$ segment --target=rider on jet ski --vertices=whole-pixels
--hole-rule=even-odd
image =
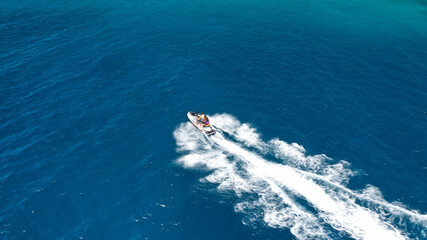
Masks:
[[[205,126],[209,126],[209,120],[207,116],[203,114],[203,111],[197,119],[198,124],[202,126],[202,127]]]

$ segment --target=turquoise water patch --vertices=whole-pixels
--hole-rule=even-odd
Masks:
[[[367,239],[377,232],[399,239],[426,239],[425,165],[427,138],[426,134],[427,18],[424,2],[382,1],[175,1],[1,1],[0,6],[0,164],[0,239],[297,239]],[[222,135],[210,140],[188,126],[186,114],[191,110],[205,112]]]

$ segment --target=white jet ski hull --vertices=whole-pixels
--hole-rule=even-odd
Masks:
[[[191,123],[197,128],[201,131],[208,136],[210,136],[216,133],[216,129],[211,125],[206,127],[207,126],[201,126],[201,125],[197,123],[197,118],[199,115],[199,113],[193,112],[188,112],[187,115]]]

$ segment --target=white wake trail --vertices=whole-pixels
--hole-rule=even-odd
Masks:
[[[246,160],[249,164],[247,168],[254,176],[261,178],[270,184],[279,185],[279,187],[284,187],[302,196],[318,210],[323,219],[331,224],[334,228],[344,230],[350,233],[355,239],[370,239],[374,240],[381,239],[404,239],[397,230],[378,221],[378,217],[372,212],[349,202],[343,202],[337,199],[333,199],[318,185],[312,181],[305,178],[292,168],[287,166],[266,161],[261,157],[242,148],[233,142],[223,139],[214,137],[213,140],[223,147],[223,149],[230,153],[235,154]]]
[[[173,132],[179,151],[185,154],[176,161],[186,168],[198,168],[207,169],[213,172],[201,180],[218,184],[218,189],[222,191],[234,191],[240,202],[235,205],[235,211],[244,213],[249,216],[243,223],[249,223],[261,220],[271,227],[280,228],[288,228],[299,239],[329,239],[334,238],[330,228],[343,232],[356,239],[406,239],[405,234],[390,223],[382,213],[356,203],[355,199],[362,199],[392,210],[387,214],[405,214],[412,217],[412,220],[421,225],[421,233],[425,235],[426,221],[426,216],[387,202],[381,199],[375,199],[353,191],[340,184],[346,182],[353,172],[347,168],[347,163],[342,161],[335,164],[328,164],[329,158],[324,155],[306,156],[304,148],[297,144],[288,144],[277,139],[266,142],[262,141],[259,135],[249,124],[242,124],[229,114],[218,114],[211,117],[213,123],[237,141],[229,140],[219,133],[207,138],[205,137],[189,123],[183,123]],[[270,153],[288,165],[268,161],[263,155]],[[257,153],[248,149],[251,148],[257,149]],[[302,198],[306,204],[301,205]]]

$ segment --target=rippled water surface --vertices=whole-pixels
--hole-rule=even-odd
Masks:
[[[427,175],[427,7],[422,1],[293,1],[236,1],[136,1],[54,1],[0,1],[0,239],[427,239],[426,191]],[[186,114],[188,110],[204,111],[219,132],[208,139],[189,123]]]

